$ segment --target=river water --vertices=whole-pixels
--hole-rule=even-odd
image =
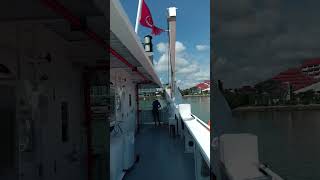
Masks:
[[[210,118],[210,97],[204,96],[193,96],[185,97],[185,95],[182,99],[183,103],[186,103],[191,104],[191,110],[193,114],[206,123],[207,123]]]
[[[234,113],[233,119],[227,128],[229,132],[236,133],[252,133],[258,136],[260,161],[269,164],[273,170],[283,177],[289,180],[320,180],[320,110],[311,110],[309,111],[288,111],[266,112],[240,112]]]
[[[288,180],[320,180],[320,110],[306,110],[302,111],[285,111],[263,112],[241,112],[233,113],[233,118],[228,122],[217,122],[224,124],[219,126],[224,129],[219,132],[230,133],[251,133],[258,136],[259,152],[259,157],[261,162],[270,165],[271,168],[282,177]],[[210,119],[210,97],[183,97],[183,102],[192,104],[192,113],[199,117],[201,119],[206,122]]]

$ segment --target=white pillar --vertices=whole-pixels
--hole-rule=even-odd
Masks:
[[[169,48],[170,46],[169,53],[169,59],[171,63],[171,98],[174,98],[175,90],[175,55],[176,35],[176,7],[171,7],[169,8],[168,9],[168,15],[169,33]]]
[[[142,0],[139,0],[137,11],[136,20],[135,28],[135,32],[138,33],[138,28],[141,15]]]

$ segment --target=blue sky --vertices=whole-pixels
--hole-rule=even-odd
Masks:
[[[176,78],[178,84],[182,89],[190,87],[197,83],[210,78],[210,1],[208,0],[197,1],[185,0],[145,0],[152,14],[154,24],[160,28],[167,29],[167,8],[172,6],[177,7],[177,22],[176,65],[177,74]],[[168,41],[167,33],[162,33],[161,35],[153,37],[154,51],[154,58],[155,68],[162,82],[167,83],[168,81],[166,45]],[[138,3],[138,0],[120,0],[120,1],[130,20],[134,28],[135,22]],[[139,26],[138,36],[142,39],[146,35],[150,34],[151,30],[142,26]]]

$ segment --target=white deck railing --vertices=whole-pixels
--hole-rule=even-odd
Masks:
[[[210,130],[209,126],[196,116],[190,112],[190,108],[189,110],[188,107],[183,105],[179,105],[180,107],[179,111],[178,112],[181,119],[189,133],[192,137],[194,141],[202,156],[208,166],[210,167]],[[190,120],[190,116],[194,118],[191,118]],[[180,114],[183,113],[185,114]]]
[[[193,138],[197,146],[198,146],[202,156],[206,162],[209,167],[210,163],[210,130],[208,126],[204,123],[197,117],[195,115],[191,115],[195,118],[192,120],[184,120],[182,119],[183,122],[187,128],[190,134]]]
[[[210,127],[199,118],[191,113],[191,108],[189,104],[180,104],[177,108],[179,109],[176,111],[179,118],[179,121],[183,123],[185,128],[181,130],[183,135],[185,136],[185,140],[186,152],[188,152],[190,148],[189,142],[192,141],[193,147],[191,148],[193,153],[194,153],[195,171],[196,180],[206,180],[210,178]]]

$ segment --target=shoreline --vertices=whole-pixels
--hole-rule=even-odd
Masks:
[[[311,104],[309,105],[291,105],[273,106],[253,106],[239,107],[232,110],[232,112],[252,112],[271,111],[290,111],[294,110],[298,111],[307,110],[320,110],[320,104]]]
[[[184,95],[181,97],[210,97],[210,95]]]

